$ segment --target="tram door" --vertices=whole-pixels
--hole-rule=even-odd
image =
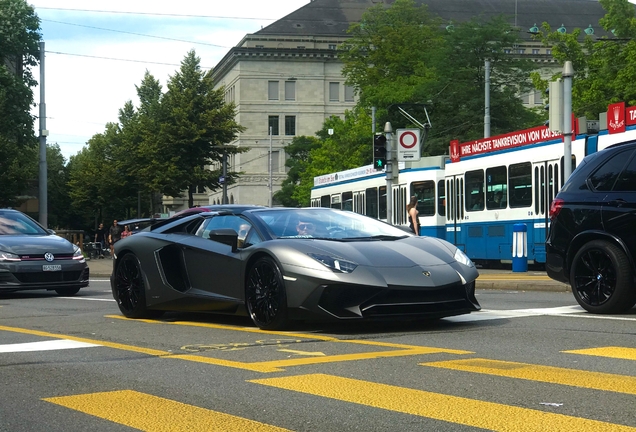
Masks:
[[[461,248],[465,252],[465,239],[462,230],[462,222],[464,218],[465,209],[464,178],[463,174],[456,176],[446,177],[446,240]]]
[[[353,212],[365,215],[365,207],[366,205],[365,200],[365,196],[364,192],[358,191],[353,193]]]
[[[407,186],[404,184],[400,184],[393,187],[392,216],[394,225],[408,225],[409,223],[406,214],[406,206],[408,203],[409,199],[407,190]]]
[[[533,187],[534,195],[533,199],[534,209],[534,217],[533,226],[528,228],[528,242],[534,244],[528,246],[529,259],[541,263],[545,263],[546,258],[545,245],[545,241],[547,237],[549,228],[549,211],[551,203],[558,192],[562,183],[559,160],[552,160],[533,164]]]

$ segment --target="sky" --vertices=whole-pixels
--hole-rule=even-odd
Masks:
[[[212,69],[230,49],[235,46],[248,34],[253,33],[307,4],[311,0],[234,0],[230,1],[212,0],[113,0],[107,1],[65,0],[27,0],[41,20],[42,39],[45,44],[44,81],[46,114],[47,144],[58,144],[66,160],[81,151],[91,137],[104,131],[107,122],[117,122],[119,109],[130,99],[136,107],[139,103],[135,86],[140,84],[147,69],[159,81],[165,93],[167,80],[176,72],[188,51],[194,48],[204,70]],[[31,112],[39,117],[40,91],[39,86],[33,89],[35,106]],[[31,69],[35,78],[40,81],[40,67]],[[34,126],[38,137],[40,125],[37,118]]]

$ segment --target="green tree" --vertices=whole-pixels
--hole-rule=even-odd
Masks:
[[[293,198],[294,191],[300,182],[302,173],[307,170],[310,162],[310,152],[320,147],[322,143],[318,138],[307,136],[296,136],[285,148],[285,153],[289,156],[285,164],[289,169],[286,178],[281,185],[281,189],[274,194],[273,198],[276,203],[288,207],[296,207],[302,204],[299,201]]]
[[[38,64],[39,44],[41,37],[39,30],[39,20],[32,7],[23,0],[0,0],[0,64],[0,183],[2,187],[0,193],[0,207],[19,204],[19,196],[28,191],[37,175],[29,167],[29,158],[34,157],[37,141],[33,131],[34,119],[30,112],[33,102],[33,87],[37,84],[32,75],[30,68]]]
[[[180,70],[171,77],[167,85],[168,90],[161,100],[161,128],[155,147],[149,151],[152,161],[148,172],[154,172],[153,186],[168,196],[179,196],[183,191],[187,191],[189,207],[193,206],[193,193],[199,186],[215,190],[221,187],[219,180],[221,169],[211,170],[205,167],[212,166],[220,167],[225,151],[228,155],[248,150],[225,145],[235,140],[238,133],[244,130],[235,120],[236,113],[235,106],[224,102],[224,88],[214,89],[211,74],[202,72],[199,59],[194,51],[190,51],[181,63]],[[237,173],[227,173],[230,182]]]
[[[636,80],[636,23],[634,6],[626,0],[599,0],[607,14],[598,22],[606,31],[615,36],[598,38],[583,34],[578,28],[569,33],[562,33],[552,30],[548,24],[544,22],[541,33],[536,37],[552,48],[552,56],[562,65],[567,61],[572,61],[574,72],[572,94],[572,111],[578,116],[585,116],[589,118],[598,118],[598,114],[606,111],[608,105],[615,102],[624,101],[629,105],[636,105],[636,88],[633,84]],[[547,80],[543,80],[536,74],[534,78],[537,87],[547,88]],[[553,79],[562,75],[560,71],[554,74]]]

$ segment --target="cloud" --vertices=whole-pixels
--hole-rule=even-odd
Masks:
[[[165,88],[168,78],[175,73],[187,52],[193,48],[201,59],[201,66],[206,69],[214,67],[223,56],[247,34],[255,32],[307,4],[310,0],[280,0],[269,2],[258,0],[235,0],[230,2],[189,0],[172,1],[112,0],[99,6],[83,0],[30,0],[41,21],[42,36],[45,43],[45,79],[46,127],[49,131],[47,143],[58,143],[66,159],[79,152],[93,135],[104,131],[107,122],[118,122],[118,111],[129,100],[138,105],[135,85],[140,84],[147,69]],[[133,12],[142,14],[91,12],[86,9],[117,12]],[[40,102],[40,88],[34,88],[34,101]],[[34,76],[39,79],[40,71],[38,67],[33,69]],[[31,112],[37,116],[39,108],[35,106]],[[35,127],[38,136],[39,125],[37,119]]]

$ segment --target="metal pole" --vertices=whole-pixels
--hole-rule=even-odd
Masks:
[[[564,65],[562,76],[563,78],[563,114],[564,155],[563,178],[564,183],[568,179],[572,171],[572,167],[571,146],[573,129],[572,122],[572,82],[574,73],[573,66],[571,61],[566,61]]]
[[[272,170],[272,128],[270,125],[269,130],[269,206],[273,208],[273,193]]]
[[[223,174],[222,199],[222,204],[228,204],[227,187],[227,151],[225,147],[224,147],[223,151],[222,168]]]
[[[490,76],[490,61],[486,59],[485,64],[485,105],[484,128],[484,138],[490,137]]]
[[[141,216],[141,192],[142,191],[138,190],[138,199],[137,214],[137,218],[140,218]]]
[[[39,136],[39,221],[42,226],[48,229],[48,204],[47,175],[47,158],[46,151],[47,147],[46,140],[48,133],[46,129],[46,116],[45,93],[45,42],[39,42],[40,64],[40,84],[39,125],[40,125]]]
[[[386,178],[386,190],[387,198],[386,202],[387,210],[387,223],[392,224],[392,195],[393,173],[393,160],[392,143],[393,137],[392,130],[392,126],[390,122],[386,122],[384,130],[386,138],[386,146],[387,150],[386,155],[386,164],[385,168]]]
[[[373,148],[376,129],[376,108],[374,105],[372,108],[372,133],[371,150],[372,148],[371,154],[372,160],[373,162],[374,152],[374,146]]]

